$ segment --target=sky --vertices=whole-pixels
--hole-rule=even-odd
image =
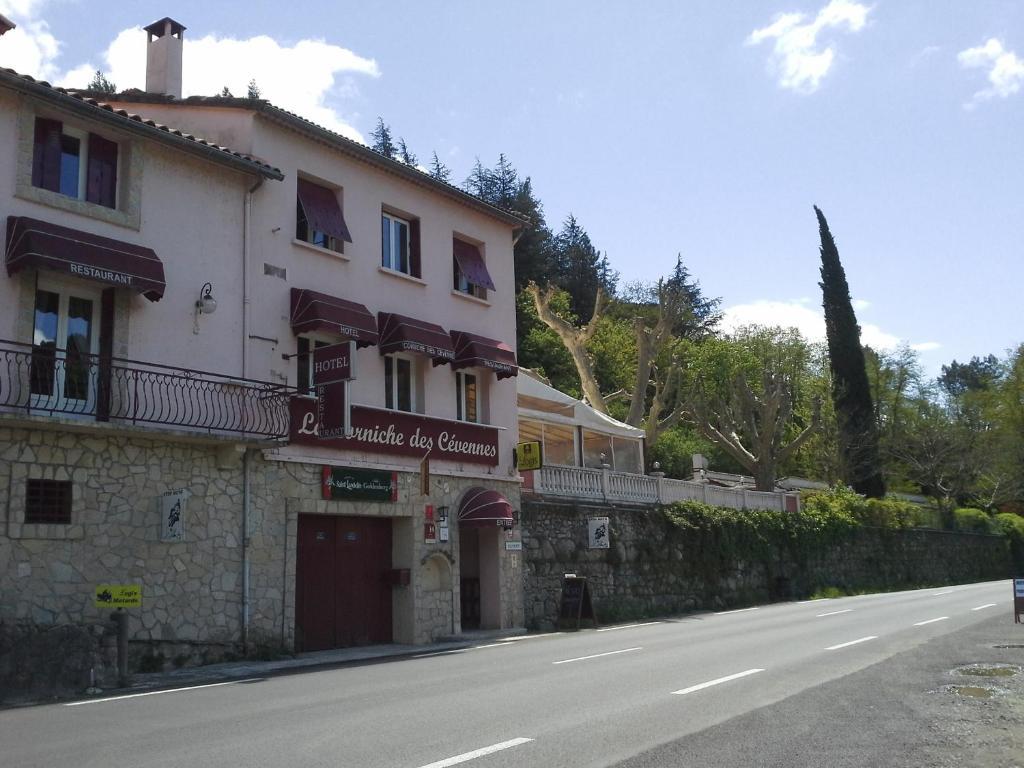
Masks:
[[[1024,3],[1013,0],[789,0],[624,2],[525,0],[500,5],[469,0],[364,2],[232,3],[101,0],[0,0],[0,11],[19,26],[0,39],[0,65],[67,87],[83,87],[99,68],[121,89],[144,86],[145,35],[140,28],[167,15],[185,25],[184,94],[215,94],[225,86],[241,96],[254,78],[265,99],[360,141],[369,138],[379,115],[425,164],[434,152],[463,180],[478,156],[489,167],[504,152],[523,176],[529,176],[553,230],[573,213],[624,281],[655,281],[670,272],[679,253],[707,295],[722,297],[727,329],[746,323],[794,325],[815,341],[823,338],[816,205],[826,214],[846,271],[865,343],[884,350],[906,343],[918,351],[926,372],[935,376],[945,362],[1006,351],[1024,341],[1019,298],[1024,271]]]

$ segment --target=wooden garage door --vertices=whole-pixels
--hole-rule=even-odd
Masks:
[[[392,544],[391,520],[384,518],[300,515],[298,529],[298,550],[296,570],[296,643],[299,650],[308,651],[367,644],[392,642],[391,587],[389,581]]]

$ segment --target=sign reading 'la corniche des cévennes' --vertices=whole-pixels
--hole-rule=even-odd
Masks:
[[[433,460],[449,460],[493,466],[498,465],[498,429],[490,426],[433,418],[417,414],[374,408],[352,404],[350,413],[351,435],[326,438],[320,434],[317,399],[297,395],[290,400],[290,441],[299,444],[324,444],[382,454],[418,457],[428,456]]]

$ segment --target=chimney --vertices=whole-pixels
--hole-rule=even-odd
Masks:
[[[164,94],[180,100],[182,93],[182,59],[184,26],[168,17],[166,17],[144,28],[148,35],[147,52],[146,92]]]

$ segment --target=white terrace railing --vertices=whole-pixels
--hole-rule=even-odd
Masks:
[[[533,477],[528,479],[522,491],[541,495],[601,502],[614,502],[638,504],[666,504],[686,500],[695,500],[717,506],[739,509],[771,509],[795,511],[799,509],[799,495],[794,493],[774,493],[716,486],[705,483],[607,470],[561,466],[546,466],[539,470],[522,473]]]

